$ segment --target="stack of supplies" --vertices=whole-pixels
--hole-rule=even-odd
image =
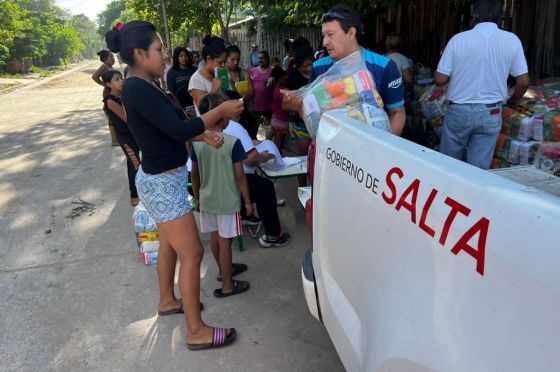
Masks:
[[[542,80],[529,89],[520,103],[516,105],[504,105],[503,110],[503,123],[501,133],[497,140],[495,153],[492,168],[500,168],[515,165],[536,165],[538,154],[553,154],[552,148],[556,148],[555,143],[560,141],[560,80],[556,79]],[[552,167],[548,169],[554,174],[554,155],[550,158],[543,155],[538,167]]]
[[[142,261],[147,265],[153,265],[157,263],[157,258],[159,247],[159,234],[156,223],[148,214],[141,201],[134,209],[133,217],[133,221],[136,240]]]

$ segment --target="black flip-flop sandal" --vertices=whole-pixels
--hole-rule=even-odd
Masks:
[[[222,298],[231,296],[243,293],[249,290],[250,286],[248,282],[244,281],[241,281],[233,280],[233,288],[231,292],[227,293],[223,293],[221,288],[216,289],[214,292],[214,296],[217,298]],[[245,288],[244,284],[248,284]]]
[[[247,271],[248,267],[247,265],[240,263],[233,263],[232,266],[233,268],[232,273],[232,277],[234,277],[246,271]],[[217,281],[221,282],[222,280],[222,278],[218,276],[216,279]]]
[[[193,351],[210,349],[215,348],[226,346],[230,344],[235,340],[236,336],[236,332],[235,328],[231,328],[230,329],[213,327],[213,333],[212,342],[205,344],[191,344],[187,343],[188,349]]]
[[[182,305],[178,308],[177,308],[165,311],[158,311],[158,315],[161,316],[165,316],[177,314],[184,314],[184,310]],[[203,311],[204,307],[204,306],[201,302],[200,304],[200,311]]]

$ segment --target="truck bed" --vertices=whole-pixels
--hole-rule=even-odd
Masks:
[[[560,178],[530,166],[519,166],[517,167],[491,170],[492,173],[503,177],[520,184],[538,189],[552,194],[556,196],[560,197]]]

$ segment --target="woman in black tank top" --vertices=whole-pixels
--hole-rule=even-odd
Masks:
[[[122,97],[128,125],[142,152],[142,163],[137,176],[137,186],[140,198],[151,216],[156,222],[160,237],[160,244],[157,266],[160,294],[158,314],[162,316],[184,313],[187,325],[186,341],[188,349],[197,350],[230,344],[236,337],[235,329],[211,327],[204,323],[201,316],[200,291],[200,266],[203,254],[203,250],[195,220],[186,199],[186,163],[188,155],[185,148],[186,142],[194,140],[203,141],[214,147],[220,147],[223,142],[223,135],[205,130],[224,118],[237,117],[243,109],[241,102],[228,101],[197,118],[187,119],[184,111],[153,83],[154,79],[160,77],[164,68],[164,52],[161,38],[153,24],[143,21],[132,21],[107,33],[105,37],[108,47],[114,52],[119,52],[124,62],[130,66],[129,75],[125,81]],[[179,287],[182,299],[176,299],[174,292],[174,280],[177,257],[181,261],[179,276]]]

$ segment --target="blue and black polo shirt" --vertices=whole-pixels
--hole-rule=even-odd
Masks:
[[[365,60],[366,66],[373,76],[376,87],[383,100],[385,107],[389,109],[397,108],[404,105],[404,89],[401,74],[396,65],[392,60],[387,57],[377,54],[362,47],[362,55]],[[329,55],[314,62],[309,82],[313,82],[316,78],[326,72],[335,62]]]

